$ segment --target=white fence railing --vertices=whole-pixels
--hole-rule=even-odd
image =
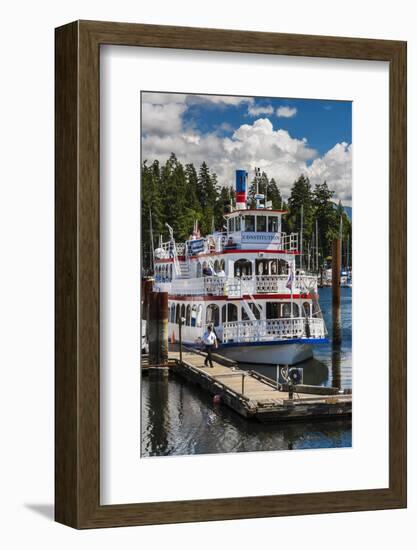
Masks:
[[[259,341],[266,341],[282,340],[298,338],[324,338],[326,334],[325,324],[322,318],[305,318],[291,318],[266,320],[244,321],[230,322],[222,324],[222,339],[224,343],[243,343]]]
[[[198,278],[181,279],[177,279],[172,282],[171,292],[180,295],[207,295],[231,297],[240,297],[244,295],[265,294],[291,294],[291,288],[287,287],[288,275],[259,275],[257,276],[229,277],[222,277],[214,276]],[[296,294],[312,290],[317,291],[317,277],[313,276],[305,276],[303,275],[294,277],[292,292]]]

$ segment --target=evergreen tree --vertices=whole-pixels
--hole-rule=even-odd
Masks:
[[[162,170],[162,185],[164,193],[164,204],[165,222],[169,224],[173,229],[176,240],[181,241],[188,239],[192,231],[195,218],[198,213],[193,210],[190,206],[187,194],[187,181],[183,165],[177,160],[176,155],[172,153]],[[165,227],[164,238],[168,239],[168,231]]]
[[[160,233],[165,241],[170,237],[165,222],[173,228],[175,239],[179,242],[187,240],[191,234],[195,220],[199,220],[202,236],[212,232],[213,228],[223,230],[225,212],[229,212],[231,203],[235,203],[236,194],[233,186],[219,188],[216,174],[211,172],[206,162],[201,163],[198,174],[193,164],[182,165],[173,153],[162,166],[156,159],[150,166],[145,159],[141,167],[141,194],[142,250],[143,266],[146,271],[152,266],[152,249],[156,247]],[[316,218],[318,223],[319,233],[318,239],[321,259],[331,255],[332,240],[340,234],[340,222],[342,218],[342,254],[344,266],[348,255],[351,263],[352,226],[341,202],[336,205],[333,199],[335,193],[328,187],[327,182],[316,184],[313,192],[308,178],[302,175],[294,182],[288,202],[283,200],[278,185],[274,179],[269,180],[266,172],[256,175],[248,190],[248,207],[256,207],[255,195],[257,185],[259,193],[266,195],[266,200],[272,201],[273,209],[287,210],[288,214],[283,217],[283,231],[300,233],[301,225],[301,207],[303,207],[303,250],[307,251],[307,244],[312,242]],[[154,239],[151,244],[150,226],[151,215]]]
[[[159,161],[155,160],[150,167],[147,165],[147,161],[144,161],[142,166],[141,191],[141,210],[142,232],[143,260],[143,268],[148,271],[151,267],[152,259],[152,249],[154,249],[157,243],[156,239],[163,229],[164,221],[164,212],[161,191],[161,182]],[[154,243],[151,242],[151,217],[154,239]]]
[[[277,210],[282,209],[282,197],[280,191],[276,182],[274,178],[271,178],[271,179],[268,184],[267,189],[267,199],[268,201],[272,201],[272,209]]]
[[[306,245],[310,240],[312,236],[314,219],[313,196],[312,197],[311,186],[309,179],[303,175],[302,175],[294,182],[288,202],[289,212],[287,215],[287,221],[286,226],[288,232],[292,232],[301,233],[301,212],[303,215],[303,250],[306,250]],[[301,250],[301,242],[299,247]]]
[[[215,173],[210,174],[210,170],[205,162],[203,162],[200,168],[197,182],[198,192],[198,196],[202,210],[201,228],[204,234],[211,233],[213,226],[213,218],[215,226],[218,221],[218,208],[217,204],[219,196],[219,192],[217,184],[217,177]]]
[[[202,210],[200,202],[198,196],[198,178],[197,173],[193,164],[187,164],[185,168],[186,186],[186,193],[188,205],[190,208],[196,212],[196,219],[200,220],[202,216]]]
[[[319,240],[323,255],[324,258],[331,256],[332,244],[332,240],[338,237],[339,233],[339,223],[340,218],[337,214],[336,206],[332,200],[334,192],[329,189],[326,181],[321,184],[316,184],[313,195],[313,203],[315,211],[315,217],[318,221]]]

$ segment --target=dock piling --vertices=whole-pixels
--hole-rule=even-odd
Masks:
[[[149,299],[148,331],[149,339],[149,369],[161,368],[167,369],[168,365],[168,293],[162,292],[149,292]]]

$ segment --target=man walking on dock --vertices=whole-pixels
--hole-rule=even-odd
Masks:
[[[207,326],[207,330],[203,335],[203,342],[205,346],[205,350],[207,354],[204,364],[206,366],[210,366],[210,368],[213,368],[212,357],[212,351],[213,347],[217,347],[217,338],[212,326],[211,324]]]

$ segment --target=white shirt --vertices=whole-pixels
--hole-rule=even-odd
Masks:
[[[203,335],[203,343],[206,345],[214,345],[217,339],[215,334],[214,331],[208,332],[207,330]]]

